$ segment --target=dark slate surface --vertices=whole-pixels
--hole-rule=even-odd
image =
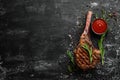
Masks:
[[[120,1],[118,0],[91,0],[93,1],[87,0],[0,0],[0,80],[120,80],[120,51],[120,33]],[[83,30],[85,22],[85,15],[89,9],[90,10],[91,10],[95,13],[97,13],[101,15],[100,12],[103,9],[107,11],[107,13],[111,13],[115,12],[117,16],[116,17],[112,17],[108,23],[109,31],[104,42],[104,45],[106,50],[105,59],[105,63],[103,67],[100,63],[96,68],[96,69],[85,72],[81,71],[79,71],[71,73],[68,72],[67,67],[69,60],[66,55],[65,53],[67,49],[73,50],[74,46],[78,43],[79,37]],[[95,43],[98,37],[94,36],[92,39],[95,45]],[[79,22],[80,26],[75,25]],[[78,17],[80,18],[78,22],[77,23]]]

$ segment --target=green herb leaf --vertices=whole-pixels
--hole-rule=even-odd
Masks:
[[[90,56],[90,62],[92,62],[92,47],[91,47],[89,52]]]
[[[92,61],[92,47],[88,48],[90,47],[86,44],[83,46],[82,47],[87,50],[89,55],[90,61],[91,63]]]
[[[106,12],[103,8],[101,12],[102,12],[102,17],[105,21],[106,19]]]
[[[98,14],[96,12],[95,16],[96,20],[98,18]]]
[[[102,65],[104,65],[104,58],[105,50],[103,48],[102,53],[103,53],[102,56]]]
[[[74,62],[74,58],[71,51],[67,50],[67,52],[66,52],[68,57],[69,57],[71,62],[74,64],[76,64]]]
[[[69,64],[68,66],[68,71],[71,72],[73,71],[71,66]]]
[[[98,42],[98,46],[100,50],[102,60],[102,64],[104,64],[104,56],[105,52],[103,44],[103,41],[107,32],[107,31],[102,35],[101,36],[101,37],[99,41]]]

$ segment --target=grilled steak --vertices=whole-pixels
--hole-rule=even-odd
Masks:
[[[86,25],[84,30],[81,36],[80,37],[79,43],[78,44],[74,51],[75,59],[75,61],[78,67],[84,70],[89,69],[95,68],[96,64],[98,64],[100,61],[100,50],[99,50],[93,46],[92,42],[90,38],[90,31],[89,33],[91,19],[92,15],[92,11],[88,11],[86,22]],[[85,46],[83,45],[87,44],[90,50],[91,47],[92,49],[92,53],[91,58],[92,56],[92,62],[90,61],[90,57],[88,51],[83,47],[81,46]]]

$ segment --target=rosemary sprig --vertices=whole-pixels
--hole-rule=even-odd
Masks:
[[[74,65],[75,63],[74,62],[74,58],[71,51],[67,50],[66,55],[67,53],[67,55],[70,59],[70,60]]]
[[[105,50],[103,45],[103,41],[107,32],[107,30],[103,35],[102,33],[100,40],[98,42],[98,47],[99,47],[102,60],[102,64],[104,64],[104,60]]]
[[[106,12],[103,8],[101,11],[102,13],[102,17],[100,18],[104,18],[102,19],[106,20]]]
[[[67,67],[69,72],[71,72],[69,73],[73,72],[72,66],[71,65],[67,65],[69,66]]]
[[[89,55],[90,60],[90,64],[91,63],[93,59],[92,58],[92,47],[90,47],[86,44],[83,46],[82,47],[87,50]]]
[[[98,18],[98,14],[96,13],[95,15],[95,19],[97,19]]]
[[[69,72],[71,73],[72,72],[75,70],[75,66],[73,65],[75,65],[74,58],[71,51],[69,50],[68,49],[66,53],[69,58],[71,63],[69,63],[67,67]]]

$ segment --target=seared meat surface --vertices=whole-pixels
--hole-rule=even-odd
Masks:
[[[92,42],[90,38],[90,33],[89,32],[91,19],[92,15],[92,11],[88,11],[86,22],[86,25],[84,30],[81,36],[80,37],[79,43],[75,49],[74,52],[75,57],[75,61],[78,67],[79,67],[84,70],[89,69],[95,68],[96,64],[98,64],[100,61],[100,50],[99,50],[93,46]],[[92,57],[91,55],[92,59],[92,63],[90,60],[90,57],[87,50],[81,46],[85,46],[83,45],[87,44],[89,48],[92,48]]]

